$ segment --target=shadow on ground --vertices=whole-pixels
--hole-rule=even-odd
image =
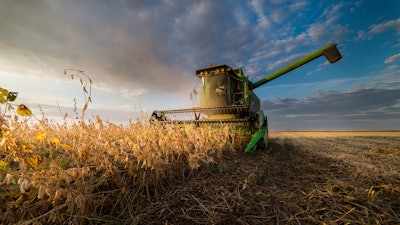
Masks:
[[[151,224],[349,224],[399,224],[400,200],[399,178],[396,174],[391,177],[360,175],[360,170],[355,167],[366,158],[371,156],[366,150],[365,154],[354,153],[359,162],[355,163],[344,161],[340,149],[333,147],[339,141],[344,142],[338,138],[319,139],[315,138],[274,138],[266,150],[259,150],[250,154],[238,153],[227,156],[215,163],[199,169],[183,182],[176,184],[165,183],[163,191],[157,198],[141,205],[142,208],[137,210],[134,220],[140,223]],[[342,149],[344,154],[349,154],[347,149]],[[398,165],[394,165],[394,169],[398,169]]]

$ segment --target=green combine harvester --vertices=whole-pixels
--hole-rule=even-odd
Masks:
[[[233,124],[238,127],[247,129],[251,131],[253,135],[244,152],[251,152],[259,148],[264,148],[268,142],[268,122],[267,117],[260,108],[260,99],[254,94],[253,90],[305,64],[319,57],[324,55],[329,62],[333,63],[341,59],[342,57],[335,44],[330,44],[298,60],[254,83],[249,80],[243,73],[241,68],[234,69],[226,65],[211,66],[206,68],[196,70],[196,75],[202,80],[200,95],[200,106],[186,109],[162,110],[155,110],[152,114],[150,121],[171,124],[194,124],[198,125],[203,124]],[[192,118],[179,119],[188,115]]]

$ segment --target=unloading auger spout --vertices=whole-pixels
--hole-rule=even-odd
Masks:
[[[260,101],[253,91],[255,89],[297,68],[321,56],[325,56],[330,63],[338,62],[342,57],[335,44],[328,44],[328,45],[268,75],[262,79],[253,83],[244,74],[242,68],[238,68],[234,69],[224,64],[216,66],[211,65],[208,67],[196,70],[196,75],[202,80],[200,91],[200,106],[192,108],[167,110],[155,110],[152,115],[150,121],[162,123],[181,124],[212,124],[216,125],[221,124],[232,124],[241,129],[245,128],[251,131],[253,135],[244,152],[251,152],[259,148],[265,147],[268,141],[268,125],[267,117],[260,108]]]
[[[294,62],[282,68],[275,72],[270,74],[264,78],[250,85],[251,89],[254,89],[279,77],[305,64],[321,56],[325,56],[327,60],[331,63],[334,63],[341,59],[342,57],[336,46],[336,44],[330,44],[314,52],[309,55]]]

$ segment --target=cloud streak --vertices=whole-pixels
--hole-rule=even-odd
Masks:
[[[391,63],[395,62],[396,60],[400,59],[400,54],[396,54],[389,57],[390,58],[385,59],[384,63],[388,64]]]
[[[366,31],[362,30],[358,31],[358,35],[355,40],[359,40],[372,39],[374,35],[380,34],[393,29],[397,31],[395,35],[399,35],[400,33],[400,18],[396,19],[392,19],[394,20],[385,21],[380,23],[370,25],[369,29]]]

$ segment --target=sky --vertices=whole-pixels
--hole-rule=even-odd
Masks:
[[[211,63],[215,65],[225,64],[235,68],[241,67],[250,80],[255,82],[296,60],[331,43],[336,43],[343,57],[338,63],[330,64],[321,57],[254,90],[261,100],[262,109],[268,116],[270,130],[383,130],[400,129],[400,11],[400,1],[394,0],[379,1],[373,0],[348,1],[274,0],[149,0],[145,1],[135,0],[56,0],[0,0],[0,87],[19,92],[15,104],[26,104],[37,117],[45,116],[55,121],[66,113],[71,118],[82,109],[85,99],[79,79],[71,79],[71,74],[77,75],[77,70],[83,71],[92,81],[91,99],[84,117],[89,119],[98,114],[101,119],[118,124],[123,124],[149,115],[155,109],[189,108],[197,103],[189,98],[190,91],[199,88],[200,81],[195,75],[195,70],[206,67]],[[89,81],[84,77],[83,82]]]

